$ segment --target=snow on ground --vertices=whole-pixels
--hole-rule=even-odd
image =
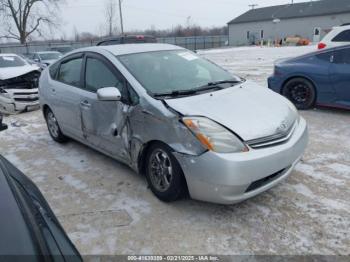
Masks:
[[[298,56],[309,52],[316,51],[316,46],[308,46],[306,47],[288,47],[278,48],[256,47],[243,47],[232,49],[233,48],[218,49],[199,51],[200,54],[222,66],[229,71],[240,76],[257,82],[267,87],[266,77],[272,74],[274,61],[283,58]]]
[[[289,178],[278,186],[259,196],[240,204],[229,206],[223,206],[199,202],[188,199],[169,204],[162,203],[155,198],[147,187],[145,179],[125,166],[79,143],[72,141],[63,146],[51,141],[40,111],[4,118],[11,128],[0,134],[0,149],[2,153],[37,183],[68,233],[82,254],[256,254],[350,254],[350,128],[350,113],[342,111],[319,109],[300,113],[308,120],[310,131],[310,143],[303,160]],[[254,80],[266,88],[266,79],[272,72],[274,59],[299,55],[312,51],[316,47],[295,47],[273,48],[245,47],[202,51],[201,54],[240,76]]]

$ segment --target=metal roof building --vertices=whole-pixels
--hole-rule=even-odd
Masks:
[[[283,39],[289,36],[299,36],[307,38],[311,41],[318,42],[332,27],[346,23],[350,23],[350,0],[321,0],[318,1],[281,5],[254,9],[250,10],[234,19],[228,23],[229,31],[229,44],[235,46],[240,45],[255,44],[263,40],[268,40],[272,41],[276,39]]]

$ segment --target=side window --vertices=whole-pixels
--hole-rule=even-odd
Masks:
[[[131,84],[128,84],[129,98],[132,106],[133,105],[137,105],[139,102],[139,97],[138,95],[130,85]]]
[[[335,61],[333,61],[337,64],[346,64],[350,65],[350,48],[344,48],[346,49],[341,49],[336,51],[335,54]]]
[[[80,86],[80,81],[81,69],[83,58],[77,58],[61,63],[61,64],[57,80],[66,84],[78,87]]]
[[[56,64],[51,65],[49,69],[49,73],[51,78],[55,80],[57,79],[57,75],[59,67],[59,63],[54,63]]]
[[[350,30],[346,30],[340,33],[334,38],[333,39],[332,41],[335,42],[350,42]]]
[[[87,58],[86,65],[86,77],[85,81],[86,85],[86,89],[90,91],[95,92],[99,89],[105,87],[115,87],[119,89],[122,95],[124,91],[123,85],[123,81],[118,78],[111,70],[107,65],[100,60],[95,58]]]

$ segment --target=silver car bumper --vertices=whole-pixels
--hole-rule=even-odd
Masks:
[[[7,89],[8,93],[6,96],[0,94],[0,112],[2,112],[6,114],[15,114],[24,111],[29,111],[36,110],[40,108],[39,101],[38,89],[37,88],[35,89],[12,89],[8,90]]]
[[[184,172],[190,194],[193,199],[222,204],[232,204],[240,202],[255,196],[271,188],[289,176],[295,166],[301,158],[306,148],[308,141],[308,131],[306,122],[302,117],[299,123],[289,141],[283,144],[256,150],[252,149],[248,152],[244,153],[220,154],[209,151],[200,156],[192,156],[180,154],[175,154]]]

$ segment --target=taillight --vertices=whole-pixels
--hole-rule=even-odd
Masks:
[[[327,47],[327,45],[321,42],[321,43],[318,44],[318,49],[320,49],[318,50],[323,49]]]

